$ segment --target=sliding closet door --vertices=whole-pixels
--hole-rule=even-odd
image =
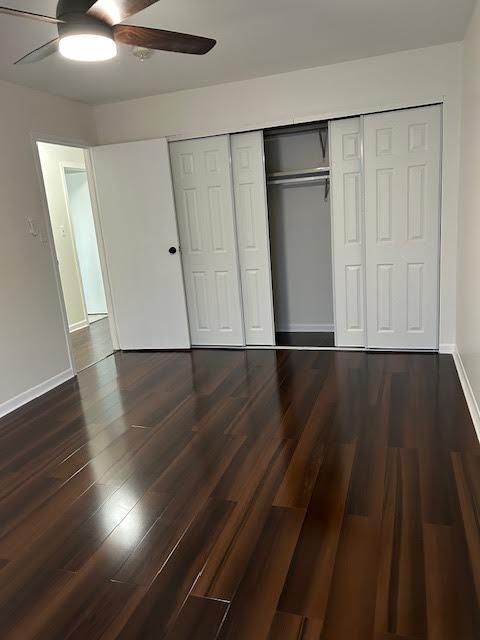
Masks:
[[[268,219],[264,157],[263,131],[258,131],[231,135],[231,144],[239,257],[242,286],[243,307],[246,341],[247,345],[274,345],[275,341]]]
[[[116,324],[121,349],[161,349],[190,348],[190,343],[181,264],[178,250],[178,239],[167,140],[155,140],[92,148],[92,155],[96,189]]]
[[[368,312],[368,346],[372,348],[438,349],[439,231],[440,199],[441,110],[436,106],[365,116],[364,122],[366,241],[366,268]]]
[[[217,136],[171,143],[170,148],[177,214],[178,218],[191,338],[194,345],[227,346],[241,346],[245,344],[242,313],[230,157],[229,136]]]
[[[361,118],[352,118],[330,122],[330,134],[333,240],[334,268],[335,322],[336,347],[364,347],[366,338],[365,334],[363,217],[363,192],[361,128]]]

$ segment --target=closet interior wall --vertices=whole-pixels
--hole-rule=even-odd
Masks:
[[[332,263],[328,128],[327,123],[320,123],[264,131],[268,196],[268,203],[275,318],[277,345],[294,344],[300,346],[334,346],[334,329]]]

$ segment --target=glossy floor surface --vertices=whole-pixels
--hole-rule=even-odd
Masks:
[[[82,372],[79,377],[0,421],[0,638],[26,640],[109,639],[170,640],[467,640],[479,638],[480,554],[480,452],[451,356],[287,351],[198,351],[190,353],[119,353]]]
[[[77,371],[81,371],[86,368],[98,362],[113,353],[113,346],[109,326],[108,316],[101,319],[96,320],[87,327],[74,332],[71,335],[72,347]]]

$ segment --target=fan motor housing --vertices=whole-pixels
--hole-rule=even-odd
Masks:
[[[105,36],[109,38],[113,38],[113,30],[111,26],[99,19],[86,13],[93,3],[92,0],[60,0],[57,7],[57,17],[65,22],[58,24],[58,32],[60,37],[84,33],[87,31],[90,34]]]
[[[81,14],[85,15],[88,10],[92,7],[95,2],[91,0],[59,0],[56,11],[56,18],[61,19],[68,21],[69,17],[74,14]]]
[[[84,14],[68,14],[62,18],[66,21],[58,25],[58,32],[60,37],[68,36],[78,34],[82,34],[86,32],[89,34],[103,36],[113,39],[113,29],[109,25],[98,19]]]

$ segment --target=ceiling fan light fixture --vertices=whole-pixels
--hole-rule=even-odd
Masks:
[[[59,50],[62,56],[71,60],[88,62],[99,61],[105,61],[114,58],[117,54],[117,46],[113,38],[104,35],[84,33],[77,33],[61,37],[59,44]]]
[[[137,47],[136,56],[142,61],[153,55],[151,50],[167,51],[198,55],[205,55],[215,46],[216,40],[209,38],[159,29],[123,24],[123,20],[155,4],[159,0],[58,0],[55,17],[0,6],[0,14],[12,15],[57,25],[58,36],[20,58],[13,64],[25,64],[40,61],[59,51],[63,57],[72,60],[90,62],[109,60],[117,56],[117,43]]]

